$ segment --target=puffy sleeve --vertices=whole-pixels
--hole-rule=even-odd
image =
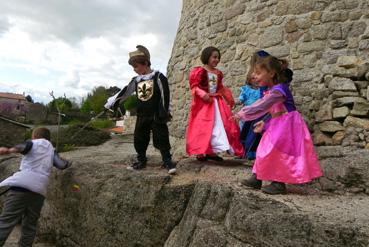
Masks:
[[[190,87],[191,90],[193,95],[196,95],[202,98],[208,93],[199,87],[201,82],[204,80],[206,80],[205,75],[206,77],[205,69],[201,67],[197,67],[193,69],[192,69],[190,73],[189,79]]]
[[[245,105],[246,104],[247,96],[248,98],[247,91],[247,86],[243,86],[242,88],[241,86],[241,90],[239,98],[240,102]]]
[[[224,87],[223,82],[224,75],[223,75],[222,71],[218,70],[217,71],[218,81],[217,90],[218,92],[222,90],[223,90]]]
[[[231,108],[235,105],[235,101],[233,97],[232,92],[228,87],[223,86],[222,91],[221,89],[220,93],[227,102]]]
[[[246,106],[241,109],[237,114],[243,121],[250,121],[261,117],[266,114],[269,110],[275,103],[282,102],[285,100],[285,96],[278,90],[273,90],[267,95],[266,95],[261,99],[260,99],[250,106]]]
[[[161,72],[158,77],[162,85],[162,99],[164,103],[163,106],[166,112],[169,112],[170,96],[169,84],[166,76],[164,76]]]
[[[189,78],[190,88],[191,90],[199,86],[202,81],[203,81],[206,74],[205,71],[205,69],[201,67],[196,67],[191,70]]]

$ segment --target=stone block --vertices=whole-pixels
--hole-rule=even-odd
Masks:
[[[285,45],[283,46],[276,46],[268,48],[265,50],[274,56],[278,58],[286,57],[286,56],[290,55],[290,46]]]
[[[338,49],[346,47],[348,45],[346,40],[329,40],[329,47],[333,49]]]
[[[332,99],[340,98],[345,97],[358,97],[359,95],[359,93],[358,92],[348,91],[335,91],[330,95],[332,95]]]
[[[369,102],[355,102],[353,108],[351,112],[351,115],[358,116],[364,116],[369,117]]]
[[[362,128],[365,130],[369,130],[369,119],[365,118],[360,118],[349,116],[345,119],[344,123],[344,127],[349,126],[353,127]]]
[[[355,84],[351,79],[338,77],[334,77],[329,83],[329,89],[341,91],[355,91],[357,90]]]
[[[325,42],[324,41],[320,41],[314,40],[316,41],[307,42],[299,44],[297,50],[298,48],[298,51],[303,53],[307,53],[311,52],[324,50],[325,46]]]
[[[245,10],[246,7],[245,4],[239,4],[229,9],[226,9],[224,13],[225,19],[228,20],[232,19],[232,18],[242,14]]]
[[[354,82],[358,89],[366,89],[369,85],[369,81],[354,81]]]
[[[332,144],[335,145],[341,145],[343,140],[345,136],[345,132],[343,131],[339,131],[335,133],[332,137]]]
[[[286,39],[289,43],[293,43],[298,41],[303,35],[303,32],[297,31],[296,32],[288,33],[286,37]]]
[[[330,120],[332,120],[332,103],[330,102],[327,103],[322,105],[318,112],[316,113],[315,117],[317,122],[322,122]]]
[[[315,39],[321,40],[325,40],[327,38],[329,27],[326,25],[315,25],[317,26],[312,26],[311,29],[312,37]]]
[[[297,24],[295,20],[290,20],[286,23],[285,27],[285,31],[288,33],[294,32],[298,30],[298,28]]]
[[[341,123],[337,121],[326,121],[318,125],[320,130],[320,131],[325,132],[333,133],[338,131],[342,131],[346,129],[341,125]]]
[[[355,56],[340,56],[337,60],[337,65],[338,67],[342,67],[347,69],[352,68],[359,66],[362,64],[362,60]]]
[[[347,36],[350,37],[357,37],[361,35],[365,32],[367,25],[365,22],[353,22],[351,26],[350,24],[349,30]],[[345,35],[344,37],[346,37]]]
[[[333,143],[331,138],[327,135],[326,135],[320,131],[319,130],[315,130],[313,136],[313,141],[314,145],[319,145],[317,146],[324,145],[331,145]]]
[[[343,98],[338,98],[333,101],[333,105],[334,107],[347,106],[352,105],[357,102],[361,102],[365,103],[368,102],[364,99],[360,97],[341,97]]]
[[[262,44],[263,48],[267,48],[278,44],[282,42],[283,38],[283,31],[281,27],[277,26],[273,27],[271,27],[267,28],[261,36]]]
[[[350,112],[349,108],[345,106],[344,107],[334,108],[333,111],[333,118],[335,119],[344,118],[348,116]]]

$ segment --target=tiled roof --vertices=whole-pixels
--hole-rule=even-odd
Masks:
[[[26,100],[25,96],[21,94],[8,93],[0,92],[0,98],[16,99],[17,100]]]

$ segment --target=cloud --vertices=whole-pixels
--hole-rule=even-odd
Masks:
[[[53,39],[62,40],[69,43],[77,43],[87,37],[113,36],[122,37],[135,35],[151,30],[156,33],[163,34],[170,30],[176,29],[179,18],[179,13],[180,1],[161,0],[151,1],[143,0],[129,1],[125,0],[121,1],[110,0],[106,1],[98,0],[87,1],[79,0],[48,0],[46,3],[42,0],[14,0],[12,1],[2,1],[0,4],[1,12],[5,12],[9,17],[14,20],[25,30],[27,30],[34,35],[33,39]]]
[[[9,30],[10,26],[10,22],[9,22],[8,18],[4,17],[0,17],[0,37]]]
[[[75,89],[79,88],[78,87],[80,82],[80,78],[79,73],[78,71],[72,71],[65,76],[61,78],[60,83],[63,87],[67,87]]]
[[[0,81],[20,85],[24,88],[36,88],[40,86],[44,89],[36,93],[41,95],[46,91],[57,90],[69,92],[80,97],[94,87],[100,85],[121,87],[129,81],[134,74],[128,63],[128,52],[134,50],[137,44],[145,45],[151,51],[153,68],[159,69],[165,73],[175,36],[180,16],[181,1],[165,0],[148,1],[144,0],[129,1],[125,0],[92,0],[88,1],[80,0],[50,0],[46,1],[38,0],[29,1],[25,0],[0,1],[0,11],[2,18],[0,18],[0,66],[13,73],[0,73]],[[48,98],[43,95],[42,99]]]

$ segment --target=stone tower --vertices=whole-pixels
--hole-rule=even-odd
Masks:
[[[294,79],[291,85],[298,109],[302,113],[314,135],[316,145],[337,145],[363,147],[369,148],[369,42],[369,0],[195,0],[183,0],[182,14],[170,61],[168,67],[168,75],[171,85],[174,118],[170,128],[173,136],[184,138],[192,95],[189,90],[188,75],[191,68],[200,65],[199,58],[202,49],[210,45],[218,47],[222,54],[221,62],[218,67],[226,74],[223,83],[232,89],[235,98],[239,96],[239,87],[244,84],[251,54],[258,49],[264,49],[277,57],[287,59],[294,72]]]

